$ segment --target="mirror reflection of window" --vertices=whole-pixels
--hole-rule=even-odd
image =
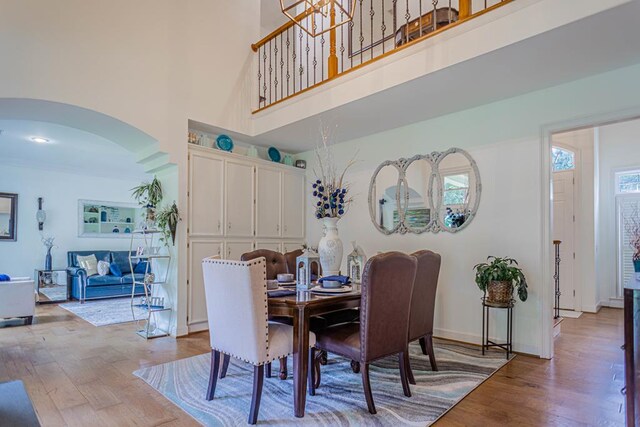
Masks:
[[[460,227],[465,223],[467,211],[469,203],[470,183],[470,172],[457,172],[443,176],[443,205],[445,210],[444,217],[444,225],[449,228],[456,228]]]

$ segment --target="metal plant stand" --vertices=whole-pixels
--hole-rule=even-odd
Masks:
[[[554,319],[560,318],[560,298],[561,294],[560,287],[560,265],[561,261],[560,254],[560,247],[561,241],[557,240],[554,240],[553,243],[555,247],[555,273],[554,273],[555,291]]]
[[[505,350],[507,360],[513,351],[512,341],[513,329],[513,308],[516,301],[512,299],[508,304],[495,304],[487,301],[486,297],[482,297],[483,313],[482,347],[482,354],[484,355],[486,350],[488,350],[492,347],[498,347]],[[507,341],[504,343],[495,343],[489,339],[489,311],[491,308],[500,309],[507,309]]]
[[[153,246],[159,243],[159,239],[154,238],[161,234],[161,230],[149,229],[147,230],[136,230],[131,233],[131,239],[129,261],[132,273],[139,262],[146,262],[145,270],[142,282],[133,274],[131,302],[132,315],[139,327],[142,322],[144,324],[136,333],[146,339],[156,338],[169,335],[168,328],[162,328],[158,321],[163,313],[168,313],[166,322],[167,326],[171,324],[172,309],[169,302],[167,293],[161,291],[168,278],[171,256],[159,254],[160,247]],[[138,297],[134,296],[137,285],[142,285],[144,289],[144,297]],[[146,317],[136,318],[135,307],[144,310]]]

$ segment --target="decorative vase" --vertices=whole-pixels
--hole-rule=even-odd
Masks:
[[[50,271],[52,270],[52,256],[51,252],[52,246],[48,246],[47,248],[47,252],[45,258],[45,270]]]
[[[640,273],[640,259],[633,261],[634,265],[634,269],[635,273]]]
[[[325,236],[319,241],[318,252],[322,269],[322,275],[325,276],[337,275],[339,274],[342,261],[343,251],[343,244],[338,233],[337,223],[340,218],[323,218],[322,221],[325,228]]]
[[[510,304],[512,299],[513,293],[513,286],[512,282],[508,281],[490,281],[487,287],[487,295],[486,302],[490,304],[506,306]]]

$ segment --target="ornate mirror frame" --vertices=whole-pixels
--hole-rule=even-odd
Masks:
[[[408,233],[419,234],[427,232],[439,233],[441,231],[456,233],[466,228],[477,214],[480,202],[482,190],[481,178],[477,164],[471,155],[463,149],[453,147],[443,152],[434,152],[430,154],[414,156],[408,159],[402,158],[395,161],[386,161],[379,165],[374,172],[370,182],[368,201],[371,220],[377,230],[386,235],[397,233],[404,234]],[[475,177],[474,182],[475,198],[464,223],[459,227],[454,228],[446,227],[440,216],[440,211],[444,196],[444,184],[439,168],[441,163],[445,157],[456,153],[464,156],[469,162],[471,170]],[[407,180],[406,172],[410,165],[418,161],[427,161],[431,167],[431,171],[428,183],[425,203],[432,208],[435,215],[431,215],[430,221],[424,228],[412,228],[406,224],[406,210],[409,205],[409,184]],[[387,166],[394,166],[398,172],[398,179],[396,187],[396,200],[399,220],[392,230],[388,230],[378,224],[376,216],[377,202],[373,196],[377,177],[380,171]],[[407,188],[401,201],[401,185]],[[437,196],[434,201],[434,194]],[[437,185],[437,189],[433,188]]]

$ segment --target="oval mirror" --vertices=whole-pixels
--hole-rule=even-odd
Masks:
[[[401,171],[397,162],[388,161],[381,164],[375,171],[370,184],[369,197],[370,216],[372,221],[378,230],[386,234],[391,234],[397,231],[402,223],[403,215],[400,199]]]
[[[438,186],[438,197],[437,204],[439,212],[437,216],[439,225],[444,231],[457,232],[465,228],[476,215],[480,198],[481,187],[479,171],[474,160],[466,151],[457,148],[453,148],[443,153],[437,164]]]
[[[416,156],[408,160],[405,169],[404,180],[404,184],[401,188],[400,200],[403,205],[404,219],[404,224],[409,232],[416,233],[422,233],[431,230],[435,222],[436,214],[434,207],[432,190],[435,178],[432,164],[428,157],[424,156]]]

